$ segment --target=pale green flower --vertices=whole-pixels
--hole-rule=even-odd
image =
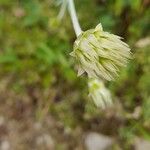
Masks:
[[[97,106],[102,108],[106,108],[104,107],[108,106],[112,105],[112,100],[111,95],[109,91],[104,85],[103,81],[102,80],[94,79],[89,79],[88,85],[89,89],[89,95],[93,100],[96,105]]]
[[[101,79],[112,80],[117,76],[119,71],[121,67],[126,66],[127,62],[131,58],[131,54],[129,46],[121,40],[121,37],[111,34],[107,32],[103,31],[101,24],[99,24],[95,29],[91,29],[81,33],[78,37],[74,44],[74,49],[72,53],[71,54],[76,60],[78,64],[78,75],[80,75],[84,73],[85,72],[88,74],[89,78],[94,78]]]

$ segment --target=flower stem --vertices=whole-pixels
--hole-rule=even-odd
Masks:
[[[68,0],[68,7],[71,18],[75,32],[77,37],[82,33],[82,31],[78,20],[75,8],[74,4],[74,0]]]

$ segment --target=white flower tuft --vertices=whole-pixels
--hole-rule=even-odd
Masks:
[[[99,107],[103,108],[103,109],[107,106],[111,106],[112,104],[112,100],[111,95],[109,91],[104,85],[103,81],[102,80],[94,79],[89,79],[88,85],[89,89],[89,95],[93,100],[96,106]]]
[[[85,71],[87,73],[89,78],[105,79],[111,81],[109,80],[114,80],[116,76],[118,76],[119,71],[121,67],[126,66],[127,63],[130,58],[131,60],[131,54],[129,46],[121,40],[121,37],[109,33],[104,31],[101,24],[99,24],[95,29],[91,29],[81,33],[78,37],[74,44],[74,49],[72,53],[70,55],[74,57],[76,60],[78,64],[78,75],[82,75]]]

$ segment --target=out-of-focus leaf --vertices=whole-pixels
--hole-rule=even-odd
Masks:
[[[55,63],[57,59],[55,52],[49,47],[45,44],[43,43],[41,44],[40,44],[39,48],[37,50],[35,56],[36,54],[37,58],[38,58],[43,61],[40,63],[45,63],[51,65]]]
[[[7,54],[3,55],[0,55],[0,64],[5,63],[12,63],[16,61],[17,61],[17,57],[15,55],[11,54]]]
[[[25,18],[24,19],[24,23],[23,21],[24,25],[25,26],[30,26],[34,25],[39,22],[42,18],[41,19],[42,9],[40,3],[37,2],[39,1],[34,1],[34,0],[32,1],[27,1],[25,4],[25,2],[23,3],[25,8],[26,14]]]

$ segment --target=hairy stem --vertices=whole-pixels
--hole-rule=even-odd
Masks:
[[[74,4],[74,1],[72,0],[68,0],[68,7],[72,22],[77,38],[82,32],[79,22],[77,16]]]

